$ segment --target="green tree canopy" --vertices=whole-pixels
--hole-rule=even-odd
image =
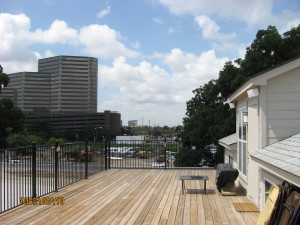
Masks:
[[[186,116],[183,121],[183,125],[182,138],[184,145],[194,146],[198,149],[201,148],[205,148],[205,146],[212,143],[217,144],[219,139],[223,137],[224,133],[229,133],[234,132],[235,127],[232,119],[234,116],[234,110],[230,110],[228,104],[224,104],[224,99],[219,93],[218,86],[215,80],[212,80],[192,92],[196,95],[187,103],[187,109]]]
[[[3,69],[1,65],[0,66],[0,92],[1,94],[2,86],[5,87],[7,86],[9,82],[9,78],[7,74],[3,73]]]
[[[39,136],[45,140],[48,139],[49,129],[49,123],[47,119],[41,118],[37,118],[32,120],[28,127],[28,131],[29,133],[34,135]]]
[[[18,108],[14,106],[12,101],[9,99],[4,99],[0,100],[0,148],[3,148],[7,146],[7,143],[5,138],[11,133],[19,132],[23,130],[24,115],[22,111]]]
[[[265,30],[259,30],[256,35],[255,39],[249,47],[247,47],[244,59],[238,59],[227,62],[219,73],[219,78],[216,80],[212,80],[193,91],[194,95],[187,103],[186,116],[183,120],[183,128],[181,134],[182,142],[187,146],[195,146],[198,148],[202,148],[209,143],[213,143],[217,144],[218,139],[231,134],[235,132],[235,110],[229,108],[226,102],[228,97],[247,80],[258,73],[271,68],[290,59],[300,56],[300,26],[292,29],[281,36],[275,26],[270,26]]]

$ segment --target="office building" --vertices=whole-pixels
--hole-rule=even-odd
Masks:
[[[0,96],[2,98],[8,98],[12,100],[16,106],[20,108],[24,112],[29,112],[33,111],[33,109],[37,107],[41,108],[49,108],[50,98],[50,83],[51,75],[47,73],[24,72],[9,74],[10,81],[8,87],[4,88]]]
[[[103,113],[97,113],[97,88],[98,62],[97,58],[90,57],[70,56],[57,56],[38,60],[38,72],[22,72],[9,74],[10,81],[7,87],[3,88],[0,99],[7,98],[12,99],[14,105],[20,108],[26,115],[25,127],[27,127],[32,120],[40,118],[47,119],[50,127],[50,132],[54,133],[58,131],[75,131],[82,134],[88,127],[102,128],[119,134],[121,130],[121,115],[117,112],[111,112],[108,110]]]
[[[52,135],[62,134],[63,135],[72,133],[72,134],[76,135],[78,140],[84,140],[84,136],[87,129],[93,129],[96,134],[97,130],[100,134],[101,131],[110,131],[118,135],[121,131],[121,113],[107,110],[103,112],[93,113],[86,113],[82,112],[74,113],[51,113],[43,111],[43,109],[37,109],[30,113],[26,114],[25,127],[28,128],[33,120],[38,119],[45,119],[48,121],[49,129],[49,133]]]
[[[25,112],[31,112],[36,108],[44,108],[53,113],[62,112],[60,113],[85,112],[93,113],[97,112],[97,59],[90,57],[68,56],[59,56],[55,57],[40,59],[38,63],[38,72],[24,72],[9,74],[10,81],[7,87],[3,89],[0,98],[8,98],[12,99],[15,105]]]
[[[138,121],[136,120],[132,120],[128,121],[128,126],[131,127],[137,127],[138,125]]]
[[[40,59],[38,65],[38,71],[42,73],[51,73],[50,103],[49,108],[49,112],[88,112],[90,113],[97,112],[97,83],[98,61],[96,58],[89,57],[69,56],[58,56],[49,58]]]

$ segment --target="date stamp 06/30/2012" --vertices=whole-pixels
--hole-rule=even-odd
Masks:
[[[64,197],[20,197],[20,205],[54,205],[64,205],[65,202]]]

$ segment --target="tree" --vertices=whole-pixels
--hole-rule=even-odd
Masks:
[[[225,63],[223,70],[220,71],[218,80],[216,82],[218,86],[218,88],[223,98],[228,98],[229,95],[233,92],[246,80],[246,76],[243,75],[242,70],[242,69],[236,66],[230,61]],[[239,59],[234,62],[238,63],[241,63],[241,59]]]
[[[299,46],[300,40],[300,25],[297,26],[299,27],[293,28],[289,31],[288,31],[283,34],[283,38],[280,50],[280,54],[282,58],[282,61],[284,61],[288,60],[292,58],[298,57],[300,54],[300,44]]]
[[[212,80],[197,89],[193,90],[194,96],[187,103],[186,116],[183,120],[183,128],[180,133],[184,146],[190,146],[183,149],[179,158],[184,159],[186,152],[190,151],[191,146],[195,146],[197,151],[203,149],[211,143],[218,144],[218,140],[223,137],[231,134],[235,132],[235,110],[230,108],[226,102],[227,98],[249,78],[263,71],[271,68],[287,60],[300,56],[300,26],[294,28],[280,36],[275,26],[270,26],[265,30],[259,30],[255,39],[250,46],[246,49],[246,53],[244,59],[237,59],[233,62],[227,62],[219,73],[219,78],[216,80]],[[176,163],[184,163],[179,161]],[[191,162],[193,165],[195,162]]]
[[[183,130],[181,134],[181,137],[184,145],[190,146],[194,146],[198,149],[204,149],[208,145],[213,143],[217,144],[219,139],[223,137],[226,133],[234,132],[234,123],[232,123],[232,116],[234,119],[234,111],[229,109],[228,104],[224,104],[225,100],[219,93],[218,85],[217,85],[215,80],[212,80],[192,92],[196,95],[187,103],[187,109],[186,116],[183,121]]]
[[[280,49],[282,41],[282,39],[275,26],[268,26],[267,30],[259,30],[256,35],[256,38],[248,48],[247,46],[245,58],[241,63],[241,67],[243,70],[244,76],[250,77],[256,74],[272,67],[278,64],[283,61],[280,53]]]
[[[121,129],[121,134],[124,135],[130,135],[128,136],[133,135],[132,128],[128,126],[122,126]]]
[[[34,135],[39,136],[44,139],[46,140],[48,138],[49,130],[49,124],[47,119],[39,118],[35,119],[33,119],[30,123],[28,127],[28,132]]]
[[[7,142],[9,147],[15,147],[30,146],[33,142],[38,145],[40,145],[44,144],[44,140],[40,137],[35,135],[29,135],[25,133],[12,133],[14,134],[10,134],[7,138]]]
[[[3,73],[3,69],[1,65],[0,66],[0,92],[1,94],[2,86],[5,87],[7,86],[9,82],[9,78],[7,74]]]
[[[4,99],[0,100],[0,148],[4,148],[8,145],[5,138],[11,133],[19,132],[23,130],[23,124],[25,116],[21,110],[13,105],[13,102],[9,99]]]

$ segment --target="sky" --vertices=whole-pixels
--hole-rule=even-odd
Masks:
[[[123,125],[127,125],[129,120],[138,120],[139,125],[162,126],[174,126],[181,125],[186,112],[186,103],[194,96],[192,91],[212,79],[217,79],[220,71],[226,62],[238,58],[243,58],[247,47],[252,43],[258,30],[265,29],[270,25],[275,26],[281,34],[300,24],[300,0],[157,0],[0,0],[0,62],[6,74],[25,71],[36,72],[38,59],[61,55],[87,56],[98,58],[98,113],[107,110],[120,112]]]

